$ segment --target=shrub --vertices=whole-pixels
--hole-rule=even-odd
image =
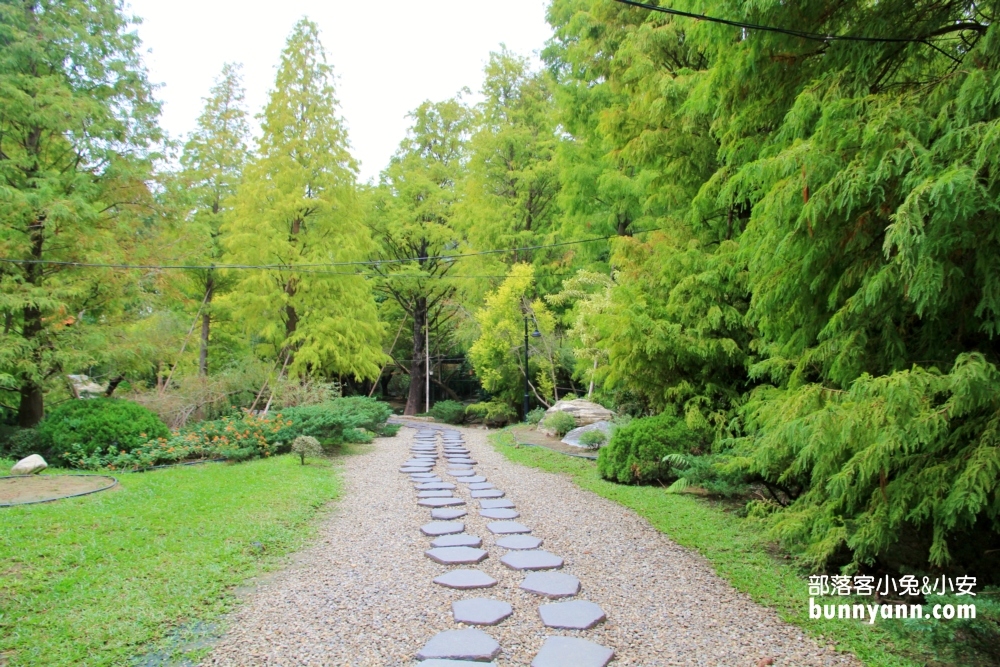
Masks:
[[[555,412],[545,418],[542,423],[545,427],[554,431],[561,439],[570,431],[577,427],[574,417],[570,414],[565,412]]]
[[[462,424],[465,420],[465,407],[462,403],[452,400],[437,401],[431,408],[429,413],[435,420],[451,424]]]
[[[9,458],[18,460],[34,454],[39,454],[49,461],[55,459],[51,452],[51,440],[36,429],[11,428],[5,432],[0,443],[0,458]]]
[[[536,425],[540,423],[544,417],[546,412],[544,408],[539,407],[535,408],[528,412],[526,419],[527,423],[532,425]]]
[[[322,452],[322,448],[319,442],[316,438],[309,436],[299,436],[292,442],[291,451],[300,456],[301,464],[304,465],[306,456],[319,456]]]
[[[679,475],[668,456],[688,454],[697,449],[701,443],[699,435],[690,429],[681,419],[668,415],[661,415],[654,417],[638,418],[615,430],[608,445],[600,449],[598,460],[598,472],[603,478],[627,484],[644,483],[675,478]]]
[[[607,441],[607,435],[603,430],[595,429],[596,430],[587,431],[582,434],[580,438],[580,443],[588,449],[597,449]]]
[[[494,425],[502,425],[508,423],[516,417],[516,411],[505,402],[498,400],[493,400],[486,402],[481,402],[472,404],[466,407],[466,414],[477,417],[487,424]]]
[[[367,397],[350,397],[338,399],[319,405],[291,408],[280,411],[279,416],[288,423],[278,434],[277,439],[289,442],[302,435],[313,437],[325,445],[331,446],[347,442],[370,442],[372,437],[365,432],[381,435],[392,435],[398,430],[398,426],[386,424],[386,420],[391,416],[391,410],[387,404]]]
[[[112,448],[120,452],[129,452],[152,439],[170,437],[169,430],[156,414],[144,407],[129,401],[107,398],[68,401],[54,408],[37,427],[40,436],[49,440],[57,457],[65,452],[90,456]]]

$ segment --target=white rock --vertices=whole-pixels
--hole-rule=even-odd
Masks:
[[[585,426],[600,421],[610,421],[615,415],[612,411],[596,403],[583,399],[575,399],[573,400],[560,400],[546,410],[546,417],[557,412],[565,412],[573,416],[577,427]],[[555,433],[545,428],[543,419],[538,429],[551,436]]]
[[[27,457],[17,462],[10,471],[14,475],[28,475],[37,473],[47,468],[47,464],[42,456],[35,454]]]
[[[611,435],[611,423],[605,420],[603,420],[581,427],[579,427],[568,432],[561,442],[568,445],[580,447],[586,447],[581,443],[580,439],[583,434],[589,431],[599,430],[604,432],[609,440]]]

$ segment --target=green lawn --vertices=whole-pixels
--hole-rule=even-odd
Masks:
[[[601,480],[597,474],[595,462],[568,456],[540,447],[519,446],[508,433],[500,433],[491,437],[494,447],[511,461],[555,473],[567,474],[579,486],[632,509],[677,543],[696,550],[709,560],[718,574],[759,603],[775,609],[782,618],[803,628],[826,645],[833,644],[839,650],[851,651],[868,665],[878,667],[915,667],[926,664],[922,658],[919,662],[900,656],[899,639],[879,626],[833,620],[809,620],[808,615],[808,579],[796,567],[773,555],[752,524],[728,511],[722,506],[688,494],[666,494],[662,487],[621,485]],[[917,650],[912,645],[904,648],[909,653]]]
[[[0,508],[0,665],[81,666],[130,664],[130,657],[148,652],[180,629],[213,619],[233,605],[232,587],[280,562],[280,556],[303,545],[312,533],[313,519],[341,490],[337,460],[311,460],[303,467],[294,456],[285,456],[237,464],[216,463],[118,475],[120,487],[88,496],[26,507]]]

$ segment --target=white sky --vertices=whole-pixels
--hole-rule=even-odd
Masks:
[[[242,62],[249,109],[254,115],[263,107],[272,84],[280,52],[296,20],[305,15],[320,25],[323,42],[338,78],[338,95],[348,127],[354,155],[361,161],[361,180],[373,179],[386,166],[409,124],[405,115],[426,99],[441,100],[451,97],[465,85],[476,93],[489,52],[498,49],[501,42],[519,54],[530,55],[540,50],[551,33],[544,16],[548,0],[503,0],[499,2],[443,0],[369,2],[337,0],[131,0],[131,12],[144,21],[137,29],[144,43],[145,60],[153,83],[162,84],[157,96],[164,102],[162,125],[172,138],[183,138],[192,130],[208,91],[224,62]]]

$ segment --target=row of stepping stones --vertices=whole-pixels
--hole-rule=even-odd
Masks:
[[[433,538],[425,555],[435,562],[449,566],[477,564],[488,557],[480,537],[465,533],[465,523],[457,520],[467,515],[466,501],[453,494],[459,484],[467,485],[470,497],[479,503],[481,516],[492,520],[486,528],[498,537],[496,545],[508,550],[500,560],[508,568],[528,572],[521,585],[521,589],[552,599],[571,598],[580,591],[580,579],[568,574],[554,571],[562,567],[564,559],[540,548],[543,540],[531,535],[531,528],[513,520],[519,517],[514,504],[474,469],[477,464],[465,447],[461,433],[453,430],[420,429],[411,447],[411,457],[400,469],[401,473],[409,474],[417,491],[418,505],[431,508],[432,521],[421,527],[422,534]],[[417,654],[421,667],[456,667],[474,665],[481,667],[500,653],[500,645],[484,631],[474,629],[444,631],[432,638]],[[557,636],[547,638],[532,662],[532,667],[605,667],[615,654],[612,649],[580,638]],[[551,628],[586,630],[605,620],[605,614],[599,606],[585,599],[539,605],[539,615],[544,625]],[[486,626],[499,624],[514,613],[509,603],[489,598],[473,598],[454,602],[451,609],[457,623]],[[451,569],[433,580],[436,584],[455,589],[467,590],[494,587],[498,581],[479,569]],[[455,481],[445,481],[432,470],[440,462],[437,437],[439,433],[448,476]]]

